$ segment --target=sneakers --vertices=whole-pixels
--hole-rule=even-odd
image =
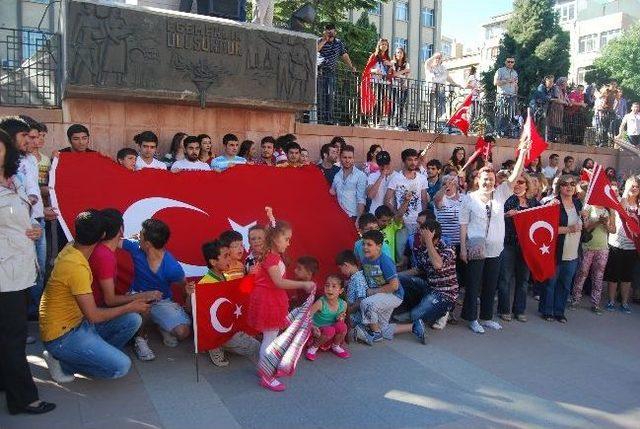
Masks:
[[[597,315],[601,315],[603,314],[603,310],[598,306],[592,306],[591,309],[591,311]]]
[[[317,357],[318,347],[309,347],[306,352],[305,355],[306,359],[307,359],[310,361],[315,361]]]
[[[178,341],[176,337],[169,332],[166,331],[160,328],[160,332],[162,336],[163,340],[163,342],[165,346],[173,348],[178,346]]]
[[[631,309],[629,305],[630,304],[622,304],[620,307],[620,311],[626,314],[631,314]]]
[[[574,300],[571,300],[568,306],[569,310],[577,310],[578,306],[578,301]]]
[[[52,356],[46,349],[43,353],[43,357],[47,365],[51,377],[55,382],[60,384],[72,382],[75,378],[73,374],[69,375],[65,373],[62,369],[59,361]]]
[[[338,357],[344,359],[350,358],[351,356],[348,350],[345,349],[341,346],[337,344],[333,344],[332,346],[331,344],[331,351]]]
[[[417,320],[413,322],[412,332],[422,344],[426,344],[427,338],[427,336],[424,322],[420,319],[417,319]]]
[[[484,328],[483,328],[477,320],[475,320],[469,323],[469,328],[475,333],[480,334],[484,334],[485,332]]]
[[[605,309],[610,312],[615,311],[615,303],[611,301],[610,301],[606,304]]]
[[[484,327],[496,330],[501,330],[502,328],[502,326],[498,323],[492,320],[486,320],[479,323]]]
[[[141,361],[150,361],[155,359],[155,355],[151,348],[150,348],[146,339],[140,336],[136,336],[134,340],[134,351],[137,357]]]
[[[524,323],[528,320],[526,315],[522,314],[519,314],[515,316],[517,321]]]
[[[216,348],[209,351],[209,356],[211,361],[215,366],[220,367],[226,367],[229,365],[229,361],[227,360],[223,350],[219,348]]]
[[[370,346],[372,346],[374,341],[373,336],[369,334],[363,326],[359,325],[358,325],[354,328],[355,340],[366,344]]]
[[[382,333],[378,331],[374,331],[371,336],[372,336],[373,343],[374,342],[379,342],[383,340],[384,339]]]
[[[263,376],[262,376],[260,380],[260,385],[266,389],[276,392],[281,392],[285,390],[286,386],[281,382],[275,378],[271,378],[269,379]]]
[[[449,318],[449,312],[447,312],[447,313],[436,321],[432,326],[433,329],[443,330],[446,326]]]

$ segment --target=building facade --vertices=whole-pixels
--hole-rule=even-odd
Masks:
[[[369,22],[373,23],[378,30],[380,37],[388,39],[392,50],[399,46],[404,47],[412,70],[411,79],[424,79],[424,61],[440,49],[442,6],[442,0],[397,0],[384,3],[380,2],[372,9],[368,11],[350,11],[349,20],[355,23],[363,13],[368,14]]]
[[[585,74],[593,64],[595,60],[610,41],[622,34],[627,28],[640,21],[640,0],[611,0],[607,1],[595,0],[557,0],[555,8],[558,12],[561,27],[569,32],[571,41],[570,49],[571,63],[568,77],[570,82],[578,84],[585,84],[584,78]]]

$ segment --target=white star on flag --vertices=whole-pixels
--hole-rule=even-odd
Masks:
[[[541,254],[549,254],[550,252],[550,247],[545,244],[543,244],[540,248]]]
[[[235,310],[233,314],[238,318],[242,315],[242,306],[236,304],[235,307],[236,307]]]
[[[256,225],[257,221],[252,222],[246,225],[241,225],[228,218],[228,221],[231,227],[234,231],[238,232],[242,235],[243,239],[243,246],[248,252],[249,248],[249,229]]]

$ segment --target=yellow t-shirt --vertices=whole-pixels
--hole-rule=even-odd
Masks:
[[[223,273],[226,280],[229,281],[241,278],[245,276],[244,265],[239,261],[231,262],[229,269]]]
[[[92,294],[92,273],[88,262],[84,255],[69,243],[60,253],[56,259],[54,267],[41,299],[39,313],[41,340],[46,341],[51,341],[60,337],[80,324],[83,318],[83,314],[75,299],[74,295]]]

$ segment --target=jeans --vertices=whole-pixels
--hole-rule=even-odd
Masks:
[[[42,234],[40,238],[35,241],[35,246],[38,265],[38,270],[36,282],[29,290],[29,294],[30,298],[28,312],[29,316],[36,316],[38,315],[40,300],[43,292],[46,269],[47,244],[46,239],[44,217],[37,222],[42,230]]]
[[[502,255],[498,285],[498,314],[504,315],[512,313],[517,316],[524,314],[526,308],[527,290],[527,283],[530,273],[528,268],[522,256],[521,248],[517,245],[505,245]],[[511,306],[511,293],[514,289],[514,296],[513,303]]]
[[[477,260],[469,260],[467,264],[467,283],[461,316],[464,320],[473,321],[478,319],[478,313],[477,302],[479,296],[480,298],[480,319],[485,320],[489,320],[493,319],[493,307],[500,267],[501,256],[492,258],[488,258]]]
[[[403,274],[399,274],[399,280],[405,292],[405,296],[419,296],[419,302],[410,311],[412,321],[420,319],[430,322],[435,321],[454,308],[454,303],[448,300],[438,292],[432,290],[428,285],[428,281],[424,278]]]
[[[317,83],[318,87],[317,94],[318,123],[323,124],[334,124],[333,111],[334,97],[336,90],[337,77],[335,71],[327,71],[323,70],[318,73]]]
[[[561,261],[556,268],[556,273],[554,277],[543,284],[539,304],[539,312],[544,316],[564,316],[567,299],[571,291],[574,275],[576,271],[578,263],[578,259],[568,261]]]
[[[44,344],[45,349],[54,357],[60,361],[63,371],[68,374],[79,373],[92,377],[104,379],[113,379],[121,377],[127,374],[131,366],[131,359],[121,350],[139,329],[142,323],[142,317],[137,313],[127,313],[111,320],[96,324],[83,320],[80,325],[62,336]]]

